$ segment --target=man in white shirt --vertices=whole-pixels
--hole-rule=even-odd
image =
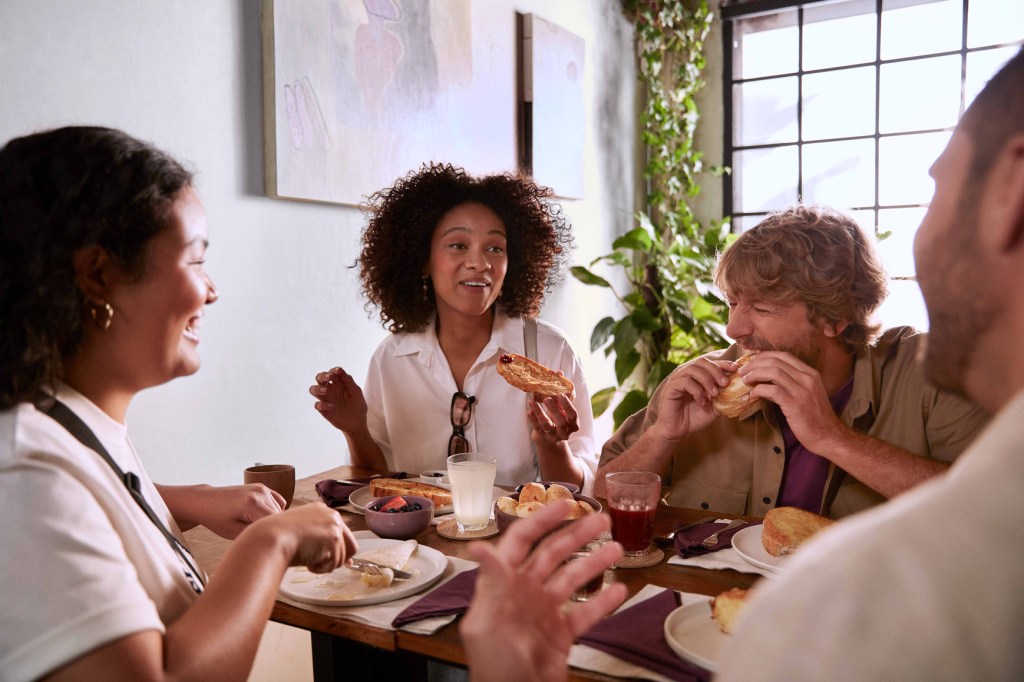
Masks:
[[[1024,329],[1024,52],[1020,51],[991,81],[968,109],[948,145],[930,170],[936,184],[935,195],[915,240],[917,274],[930,316],[930,336],[924,360],[927,374],[938,385],[967,396],[996,415],[948,473],[822,533],[797,554],[783,576],[758,587],[720,659],[722,680],[965,680],[1024,680],[1024,584],[1021,580],[1024,557],[1024,355],[1019,351]]]

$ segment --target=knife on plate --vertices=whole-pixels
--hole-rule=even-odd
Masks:
[[[367,560],[359,558],[351,558],[348,567],[360,570],[370,566],[380,569],[389,568],[393,571],[394,577],[397,580],[407,580],[413,577],[411,573],[386,566]]]

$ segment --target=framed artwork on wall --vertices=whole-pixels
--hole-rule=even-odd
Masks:
[[[533,14],[525,14],[520,17],[522,44],[522,60],[521,75],[523,104],[521,153],[523,166],[530,169],[537,183],[553,188],[559,197],[583,199],[583,160],[585,133],[583,78],[586,41],[562,27]]]
[[[475,174],[513,170],[516,166],[516,125],[515,16],[483,11],[470,0],[262,0],[266,193],[270,197],[354,205],[429,161],[450,162]]]

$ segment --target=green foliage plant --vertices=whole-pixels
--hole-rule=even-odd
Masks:
[[[574,277],[585,284],[609,288],[623,308],[622,316],[601,318],[591,334],[591,352],[603,349],[607,357],[613,355],[617,386],[601,389],[591,396],[595,416],[604,413],[618,395],[620,399],[613,412],[615,427],[646,404],[661,381],[679,365],[706,352],[729,345],[724,333],[728,310],[712,284],[713,266],[718,253],[730,239],[729,220],[714,221],[706,228],[697,218],[688,203],[701,191],[697,178],[707,171],[719,177],[726,169],[704,169],[701,153],[694,148],[694,134],[699,117],[694,95],[705,85],[701,77],[705,63],[702,49],[713,19],[706,0],[623,0],[623,11],[635,23],[639,78],[643,91],[643,109],[639,117],[641,141],[646,152],[644,210],[636,214],[636,227],[614,240],[611,252],[571,271]],[[616,285],[594,271],[597,264],[620,272],[625,284]]]

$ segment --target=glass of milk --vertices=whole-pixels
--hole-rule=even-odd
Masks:
[[[493,489],[496,473],[496,458],[479,452],[467,452],[452,455],[447,458],[447,469],[453,497],[455,521],[460,532],[480,530],[484,529],[489,521],[493,500]]]

